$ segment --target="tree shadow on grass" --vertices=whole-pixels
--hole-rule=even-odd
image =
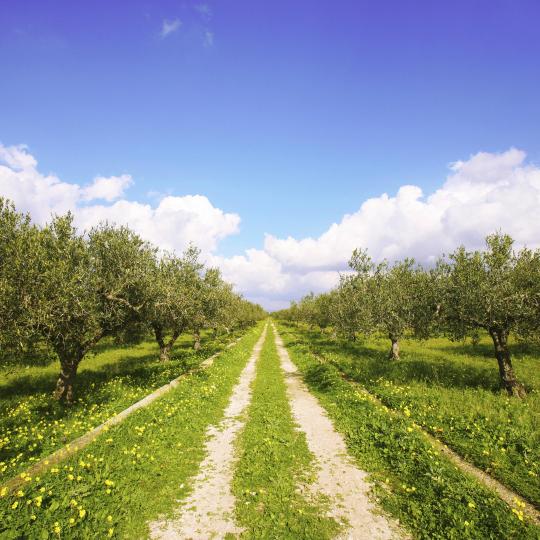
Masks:
[[[432,387],[457,388],[461,389],[470,388],[480,388],[495,392],[500,390],[500,384],[495,359],[491,365],[479,366],[467,365],[450,361],[435,361],[431,359],[409,358],[403,354],[403,360],[391,362],[384,357],[380,358],[368,358],[364,357],[351,363],[347,371],[361,382],[373,381],[382,378],[400,385],[409,385],[419,382]]]
[[[449,345],[440,345],[430,344],[429,349],[442,353],[459,355],[479,358],[494,359],[494,346],[490,343],[484,343],[474,344],[459,342],[449,342]],[[511,355],[517,358],[524,355],[540,357],[540,347],[537,345],[521,341],[508,344]]]
[[[119,360],[80,371],[75,382],[75,388],[76,396],[84,396],[93,391],[102,387],[104,383],[117,376],[121,376],[123,386],[135,388],[147,385],[150,379],[160,383],[160,378],[164,379],[163,384],[169,381],[170,374],[177,376],[183,372],[196,362],[198,356],[188,351],[186,354],[175,354],[174,359],[165,364],[159,362],[158,357],[155,352],[144,355],[127,355]],[[52,393],[55,387],[57,374],[47,373],[23,375],[15,378],[2,388],[2,398],[23,398],[38,393]],[[166,377],[160,377],[163,373]]]
[[[339,340],[333,341],[312,335],[310,339],[312,351],[331,361],[350,378],[368,386],[371,382],[382,378],[401,385],[407,385],[419,382],[427,385],[448,388],[480,388],[498,393],[500,386],[496,361],[488,345],[476,345],[475,355],[471,354],[472,345],[457,346],[458,350],[453,347],[430,347],[426,350],[437,349],[437,353],[432,356],[409,352],[403,347],[400,361],[392,361],[387,358],[387,352],[364,342],[351,343]],[[451,359],[447,356],[457,354],[476,358],[467,364],[461,358]]]

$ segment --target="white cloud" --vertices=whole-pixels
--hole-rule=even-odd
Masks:
[[[353,250],[358,247],[367,248],[374,259],[381,260],[385,258],[391,261],[407,256],[412,256],[422,263],[431,263],[440,255],[462,244],[471,249],[483,249],[485,236],[498,230],[508,233],[515,239],[517,246],[540,247],[540,167],[525,163],[525,153],[514,148],[499,154],[482,152],[472,156],[468,160],[451,163],[450,173],[440,188],[426,198],[418,186],[404,184],[393,197],[386,194],[366,200],[355,213],[346,215],[317,238],[279,238],[267,234],[263,250],[248,250],[244,256],[237,256],[221,262],[225,276],[251,297],[264,298],[267,306],[285,306],[288,298],[296,298],[312,290],[317,292],[331,288],[339,279],[339,272],[347,269],[347,263]]]
[[[38,162],[27,151],[27,147],[24,145],[17,145],[9,147],[5,147],[0,142],[0,162],[5,162],[10,167],[16,170],[35,168]]]
[[[214,35],[212,31],[206,30],[204,36],[204,45],[207,47],[212,47],[214,43]]]
[[[127,188],[132,185],[133,181],[130,175],[125,174],[120,176],[103,177],[101,176],[94,178],[92,184],[82,189],[82,196],[83,200],[92,201],[90,200],[101,199],[110,202],[121,197]]]
[[[160,34],[162,38],[166,38],[169,34],[173,33],[179,29],[182,23],[181,23],[180,19],[176,18],[171,20],[164,19],[162,23],[162,28]]]
[[[267,233],[263,249],[247,249],[244,254],[227,257],[216,256],[215,251],[221,239],[239,231],[239,215],[222,212],[203,195],[163,196],[154,205],[124,199],[124,191],[133,183],[130,176],[97,177],[87,186],[63,182],[54,174],[43,174],[37,170],[37,162],[24,146],[0,146],[0,195],[10,197],[20,210],[29,211],[35,220],[43,224],[52,214],[73,210],[79,227],[88,228],[104,220],[128,225],[144,237],[164,249],[182,251],[191,240],[201,248],[208,263],[221,267],[225,278],[235,284],[240,292],[272,309],[287,306],[290,298],[296,298],[310,291],[319,292],[330,289],[338,282],[340,272],[347,270],[347,262],[356,247],[367,248],[376,260],[413,256],[422,263],[430,263],[439,255],[463,244],[470,248],[482,248],[486,234],[501,230],[513,236],[518,246],[540,247],[540,168],[526,162],[525,152],[514,149],[498,154],[482,152],[451,164],[449,174],[439,189],[426,196],[418,186],[404,185],[393,195],[384,194],[364,201],[356,212],[344,216],[317,238],[279,238]]]
[[[91,184],[82,187],[77,184],[63,182],[54,174],[45,175],[37,170],[37,162],[25,147],[7,147],[0,145],[0,196],[10,198],[20,211],[29,212],[35,221],[42,224],[49,220],[52,214],[63,214],[70,210],[74,213],[76,225],[85,231],[103,221],[128,225],[140,235],[163,249],[181,251],[191,242],[195,243],[206,255],[215,250],[220,239],[238,232],[240,220],[238,214],[226,213],[215,206],[203,195],[163,196],[155,206],[121,198],[124,192],[133,182],[131,176],[96,177]],[[95,204],[98,199],[108,202],[117,201],[112,204]]]

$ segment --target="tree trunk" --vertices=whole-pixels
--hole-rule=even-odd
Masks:
[[[389,360],[399,360],[400,356],[399,355],[399,343],[398,338],[392,335],[389,336],[389,337],[391,341],[391,348],[388,356]]]
[[[161,326],[155,325],[153,326],[156,339],[160,349],[160,362],[166,362],[170,360],[170,354],[175,343],[181,332],[179,331],[174,331],[170,339],[166,342],[163,330]]]
[[[526,391],[524,386],[516,378],[512,365],[510,353],[507,342],[508,336],[506,332],[498,330],[490,330],[489,332],[493,340],[495,351],[495,355],[497,359],[499,368],[499,372],[502,386],[508,393],[511,396],[522,398],[526,396]]]
[[[61,369],[54,394],[54,397],[58,400],[64,401],[67,405],[73,403],[74,392],[73,388],[80,359],[74,359],[63,355],[60,357]]]
[[[168,350],[164,340],[163,330],[161,326],[157,325],[153,325],[154,332],[156,340],[160,349],[160,361],[164,362],[169,359],[170,350]]]
[[[194,334],[194,350],[197,351],[201,348],[201,341],[200,332],[198,329]]]

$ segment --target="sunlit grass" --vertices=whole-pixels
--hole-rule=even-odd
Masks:
[[[469,343],[454,343],[442,338],[431,339],[423,342],[403,340],[401,360],[394,362],[386,360],[387,340],[371,339],[358,343],[334,341],[316,332],[309,332],[308,337],[312,350],[333,363],[349,377],[361,383],[388,406],[402,411],[432,434],[446,443],[461,455],[492,475],[535,504],[540,504],[540,353],[533,347],[528,348],[521,344],[515,344],[514,363],[518,377],[526,384],[529,394],[525,400],[510,398],[500,389],[497,366],[490,343],[485,336],[476,347]]]
[[[392,415],[342,378],[340,369],[345,365],[369,380],[379,365],[362,369],[366,350],[373,353],[372,362],[385,363],[387,350],[366,344],[350,346],[330,341],[328,337],[281,325],[282,335],[294,361],[300,369],[309,385],[345,437],[349,450],[363,469],[372,473],[372,479],[376,484],[375,492],[385,508],[406,525],[417,538],[459,539],[464,538],[492,539],[507,538],[538,538],[540,529],[526,523],[519,500],[511,509],[493,493],[460,471],[440,454],[419,432],[419,422],[414,415],[426,405],[430,385],[418,382],[417,393],[409,394],[400,415]],[[465,418],[469,413],[470,404],[461,397],[455,405],[456,418]],[[485,393],[490,391],[499,404],[508,400],[504,394],[484,389]],[[376,387],[384,388],[385,380],[380,374]],[[389,370],[399,370],[399,365],[407,361],[404,354],[404,360],[391,366]],[[444,386],[432,386],[444,395]],[[469,446],[481,443],[481,439],[471,440]],[[433,410],[434,414],[439,415],[441,410]],[[402,393],[413,392],[407,388]],[[470,392],[478,390],[474,385]],[[327,359],[321,363],[321,356]],[[408,371],[412,378],[414,371]]]
[[[247,422],[238,442],[239,461],[236,466],[233,489],[237,499],[236,512],[240,524],[245,527],[242,538],[315,538],[319,539],[334,538],[338,528],[337,522],[326,516],[324,502],[313,495],[306,496],[309,490],[305,488],[315,477],[313,456],[308,449],[304,433],[298,430],[293,420],[284,380],[274,340],[274,331],[269,327],[265,343],[258,362],[257,375],[254,382],[252,402],[249,408]]]
[[[16,475],[34,462],[58,449],[70,441],[90,430],[154,390],[193,367],[203,358],[224,346],[225,336],[213,340],[208,332],[203,338],[203,348],[197,353],[193,352],[191,336],[182,336],[175,348],[170,363],[160,363],[158,347],[154,342],[148,341],[129,347],[119,347],[107,342],[98,347],[97,353],[85,358],[81,364],[76,384],[76,402],[67,407],[55,400],[52,395],[59,367],[56,361],[43,366],[4,367],[5,374],[0,383],[0,481]]]
[[[148,523],[163,514],[169,514],[177,508],[179,499],[186,495],[190,488],[188,481],[196,472],[203,455],[206,429],[209,424],[219,423],[232,390],[261,330],[260,326],[248,331],[238,344],[218,357],[211,368],[191,372],[176,388],[146,408],[137,411],[122,423],[110,429],[82,451],[38,477],[28,479],[21,488],[21,493],[0,493],[0,538],[23,538],[36,539],[57,537],[82,539],[115,537],[136,538],[147,536]]]

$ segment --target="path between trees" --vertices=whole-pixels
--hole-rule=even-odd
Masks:
[[[367,474],[356,467],[348,455],[343,438],[336,431],[327,415],[314,396],[309,393],[274,327],[277,348],[285,378],[292,411],[299,430],[305,432],[308,447],[315,459],[317,472],[316,482],[312,486],[313,495],[320,494],[329,499],[329,514],[345,527],[340,539],[383,539],[398,538],[402,536],[396,524],[379,513],[368,497],[370,486],[366,479]],[[150,524],[150,536],[154,539],[198,539],[223,538],[228,534],[235,536],[242,532],[242,528],[237,525],[234,518],[235,501],[231,487],[236,462],[235,447],[236,439],[246,423],[246,412],[251,400],[251,387],[255,378],[257,361],[266,337],[267,325],[257,342],[233,392],[222,421],[216,426],[210,426],[207,431],[206,456],[200,466],[199,472],[193,480],[193,491],[181,505],[178,516],[170,520],[157,521]]]
[[[398,526],[379,513],[369,498],[370,485],[366,478],[367,473],[358,469],[348,455],[344,439],[336,430],[322,407],[314,396],[309,392],[296,367],[292,362],[276,329],[274,328],[277,348],[285,378],[293,415],[301,431],[305,433],[308,446],[318,465],[317,478],[312,490],[328,497],[331,502],[330,515],[346,526],[340,538],[353,540],[366,539],[388,539],[401,537]]]
[[[205,450],[206,457],[201,464],[198,475],[193,480],[193,491],[182,505],[182,511],[177,519],[150,523],[150,537],[154,539],[197,539],[224,538],[226,534],[238,534],[243,530],[235,524],[234,517],[235,498],[232,493],[231,486],[236,459],[235,452],[235,439],[246,422],[245,413],[251,400],[251,386],[256,374],[256,364],[266,337],[267,329],[266,325],[234,389],[223,419],[218,426],[210,426],[207,430],[207,440]]]

